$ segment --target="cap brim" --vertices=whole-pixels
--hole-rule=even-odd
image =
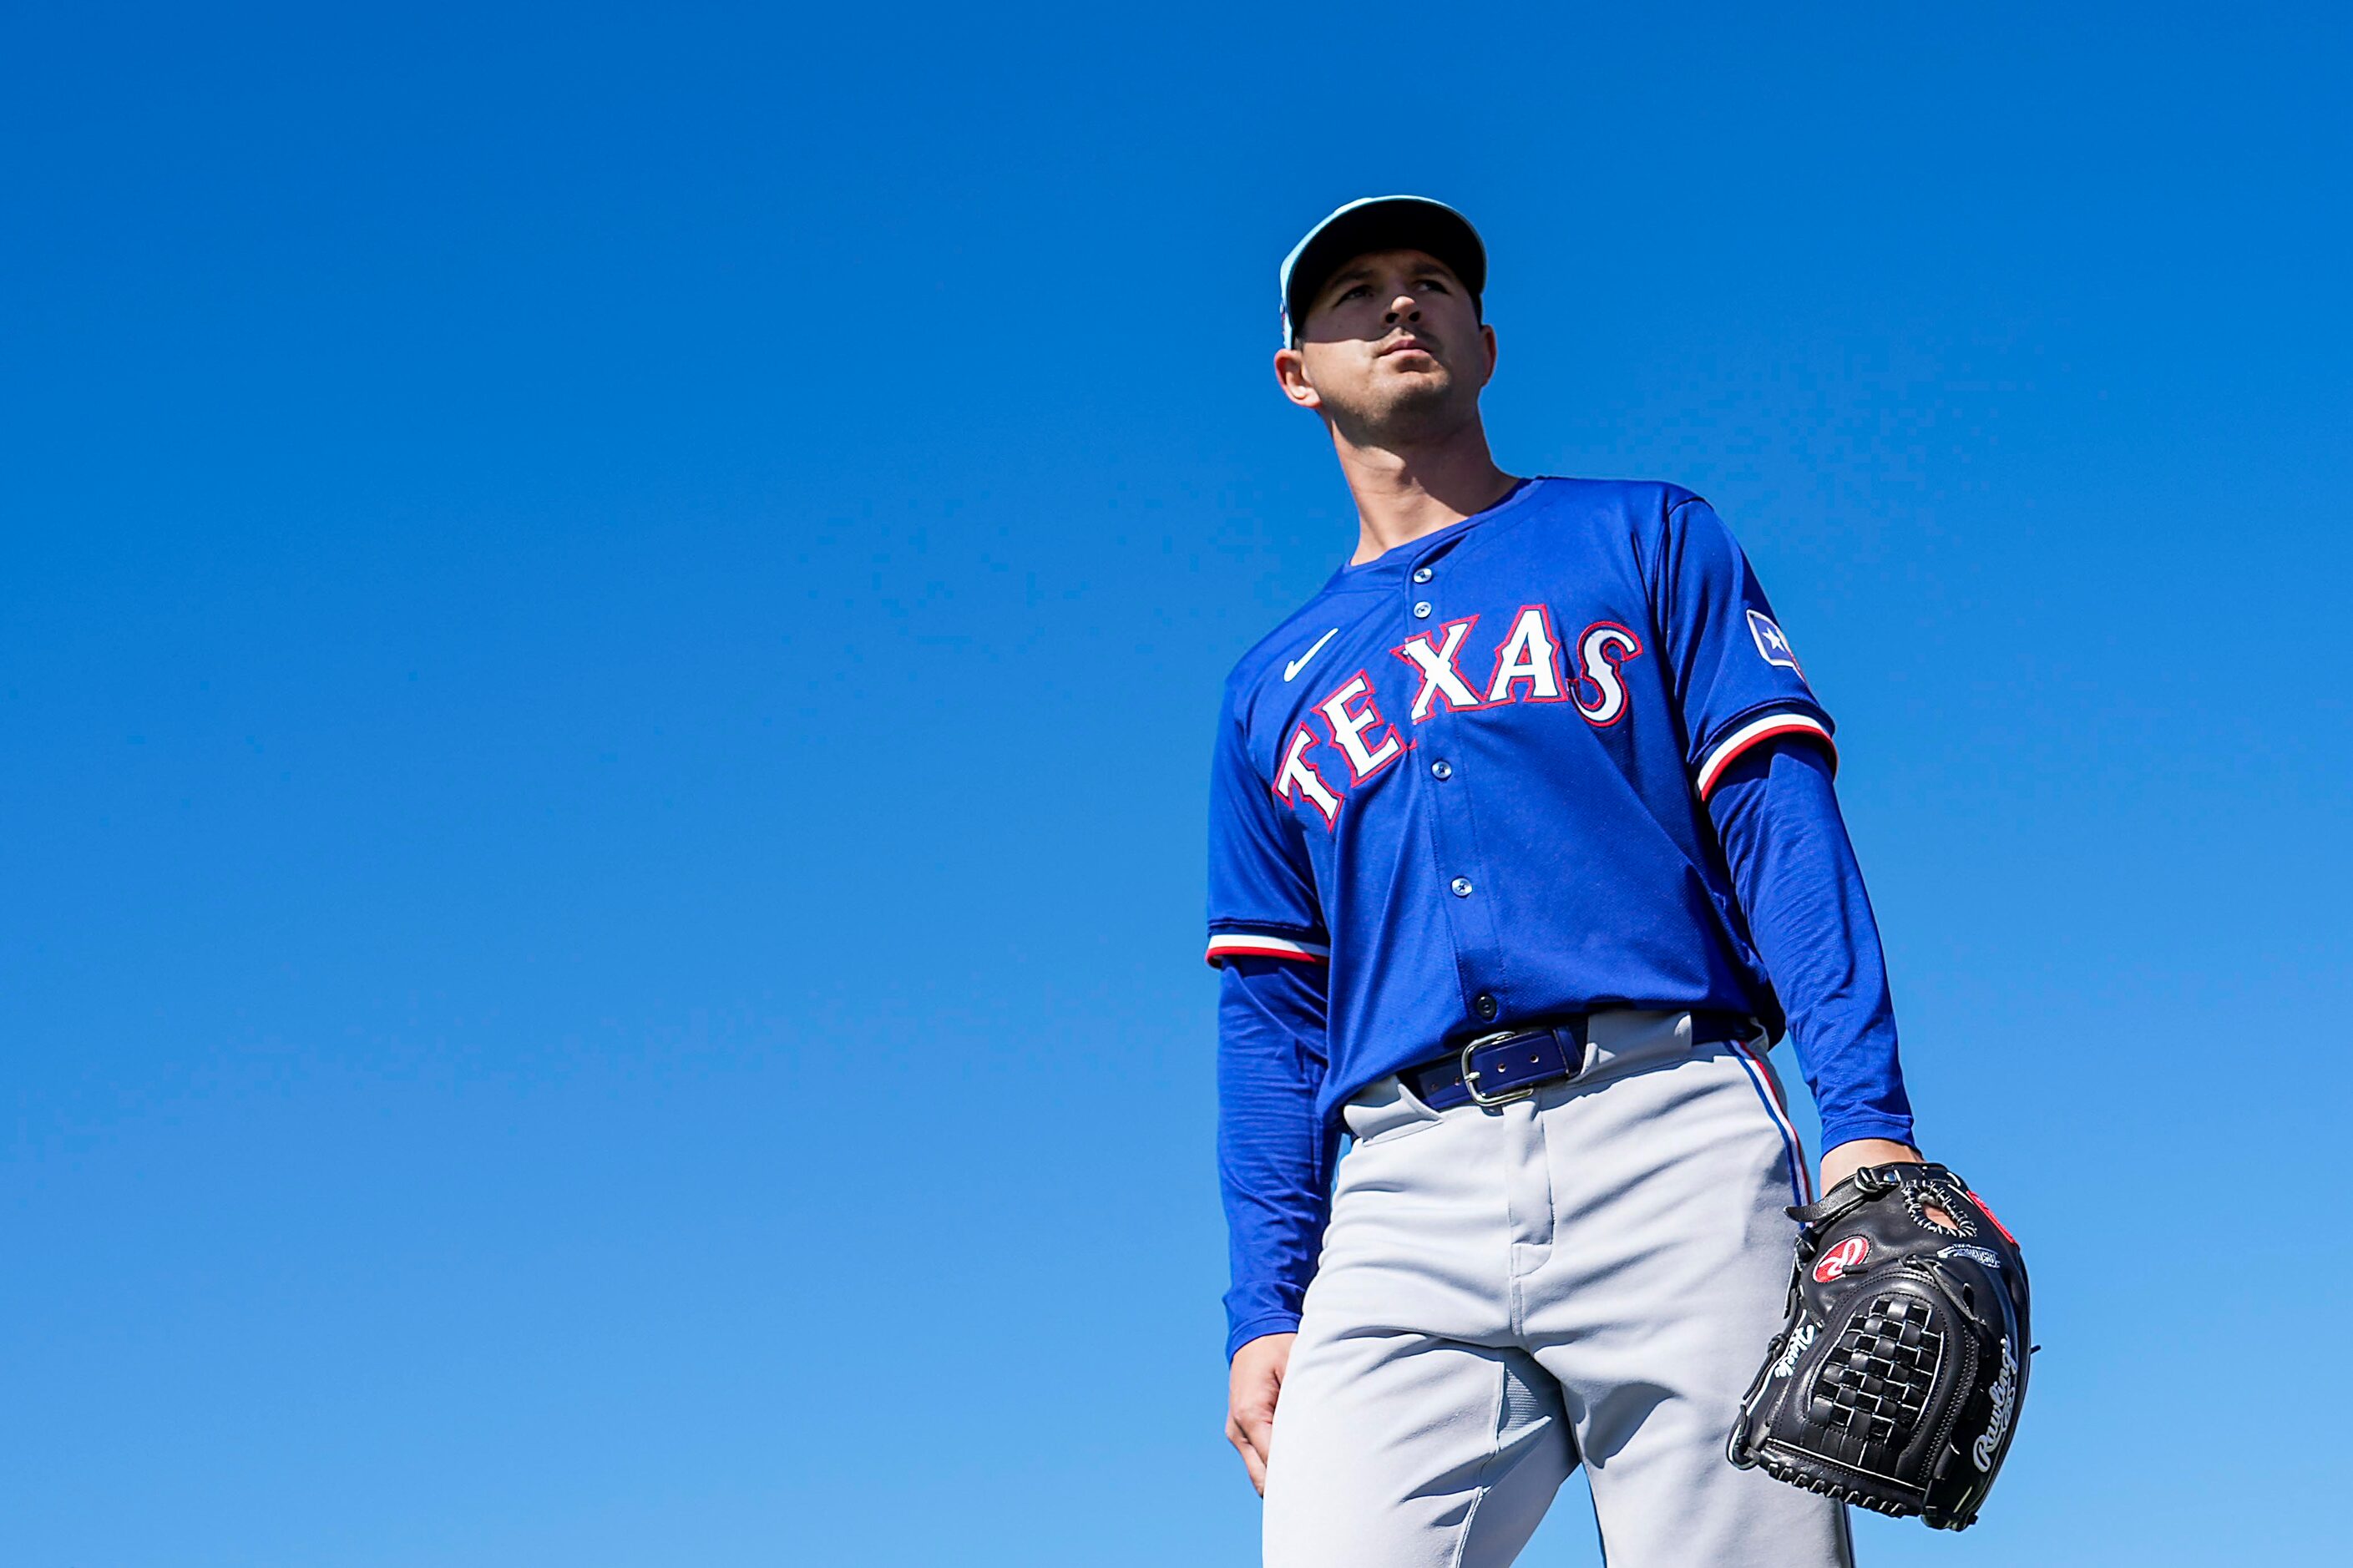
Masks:
[[[1309,233],[1287,258],[1282,271],[1286,338],[1294,336],[1316,294],[1341,266],[1355,257],[1383,250],[1417,249],[1434,257],[1455,273],[1476,301],[1483,295],[1487,267],[1483,245],[1469,220],[1452,207],[1429,198],[1401,195],[1362,200],[1337,209]]]

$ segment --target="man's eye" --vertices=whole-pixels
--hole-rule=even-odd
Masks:
[[[1358,284],[1346,289],[1339,298],[1339,301],[1345,301],[1368,293],[1367,285]]]
[[[1419,287],[1441,293],[1448,292],[1444,280],[1432,277],[1419,280]]]

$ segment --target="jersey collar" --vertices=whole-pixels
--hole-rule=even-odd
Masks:
[[[1391,549],[1369,562],[1359,564],[1344,563],[1324,586],[1326,591],[1387,584],[1400,579],[1424,558],[1457,542],[1466,531],[1523,505],[1548,481],[1544,476],[1520,479],[1502,498],[1486,509],[1430,533]]]

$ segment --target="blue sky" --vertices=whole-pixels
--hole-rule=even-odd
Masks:
[[[9,323],[0,365],[0,1558],[15,1567],[1191,1564],[1250,1562],[1257,1507],[1223,1444],[1209,974],[1198,963],[1206,746],[1223,670],[1350,548],[1354,519],[1320,434],[1272,390],[1273,266],[1306,224],[1353,195],[1417,189],[1462,205],[1488,234],[1504,362],[1487,409],[1506,467],[1690,484],[1742,533],[1841,730],[1841,792],[1886,931],[1922,1134],[2012,1222],[2036,1267],[2039,1362],[2009,1474],[1970,1535],[1862,1521],[1868,1562],[2174,1564],[2329,1555],[2353,1374],[2331,1314],[2353,1271],[2331,1208],[2347,1098],[2348,673],[2347,22],[2325,7],[1269,7],[1166,8],[23,7],[0,103]],[[1592,1563],[1590,1526],[1569,1502],[1526,1561]]]

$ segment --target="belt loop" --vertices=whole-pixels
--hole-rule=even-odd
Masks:
[[[1582,1076],[1589,1065],[1589,1033],[1588,1015],[1578,1014],[1554,1026],[1552,1031],[1561,1049],[1564,1060],[1571,1065],[1567,1079],[1573,1080]]]

